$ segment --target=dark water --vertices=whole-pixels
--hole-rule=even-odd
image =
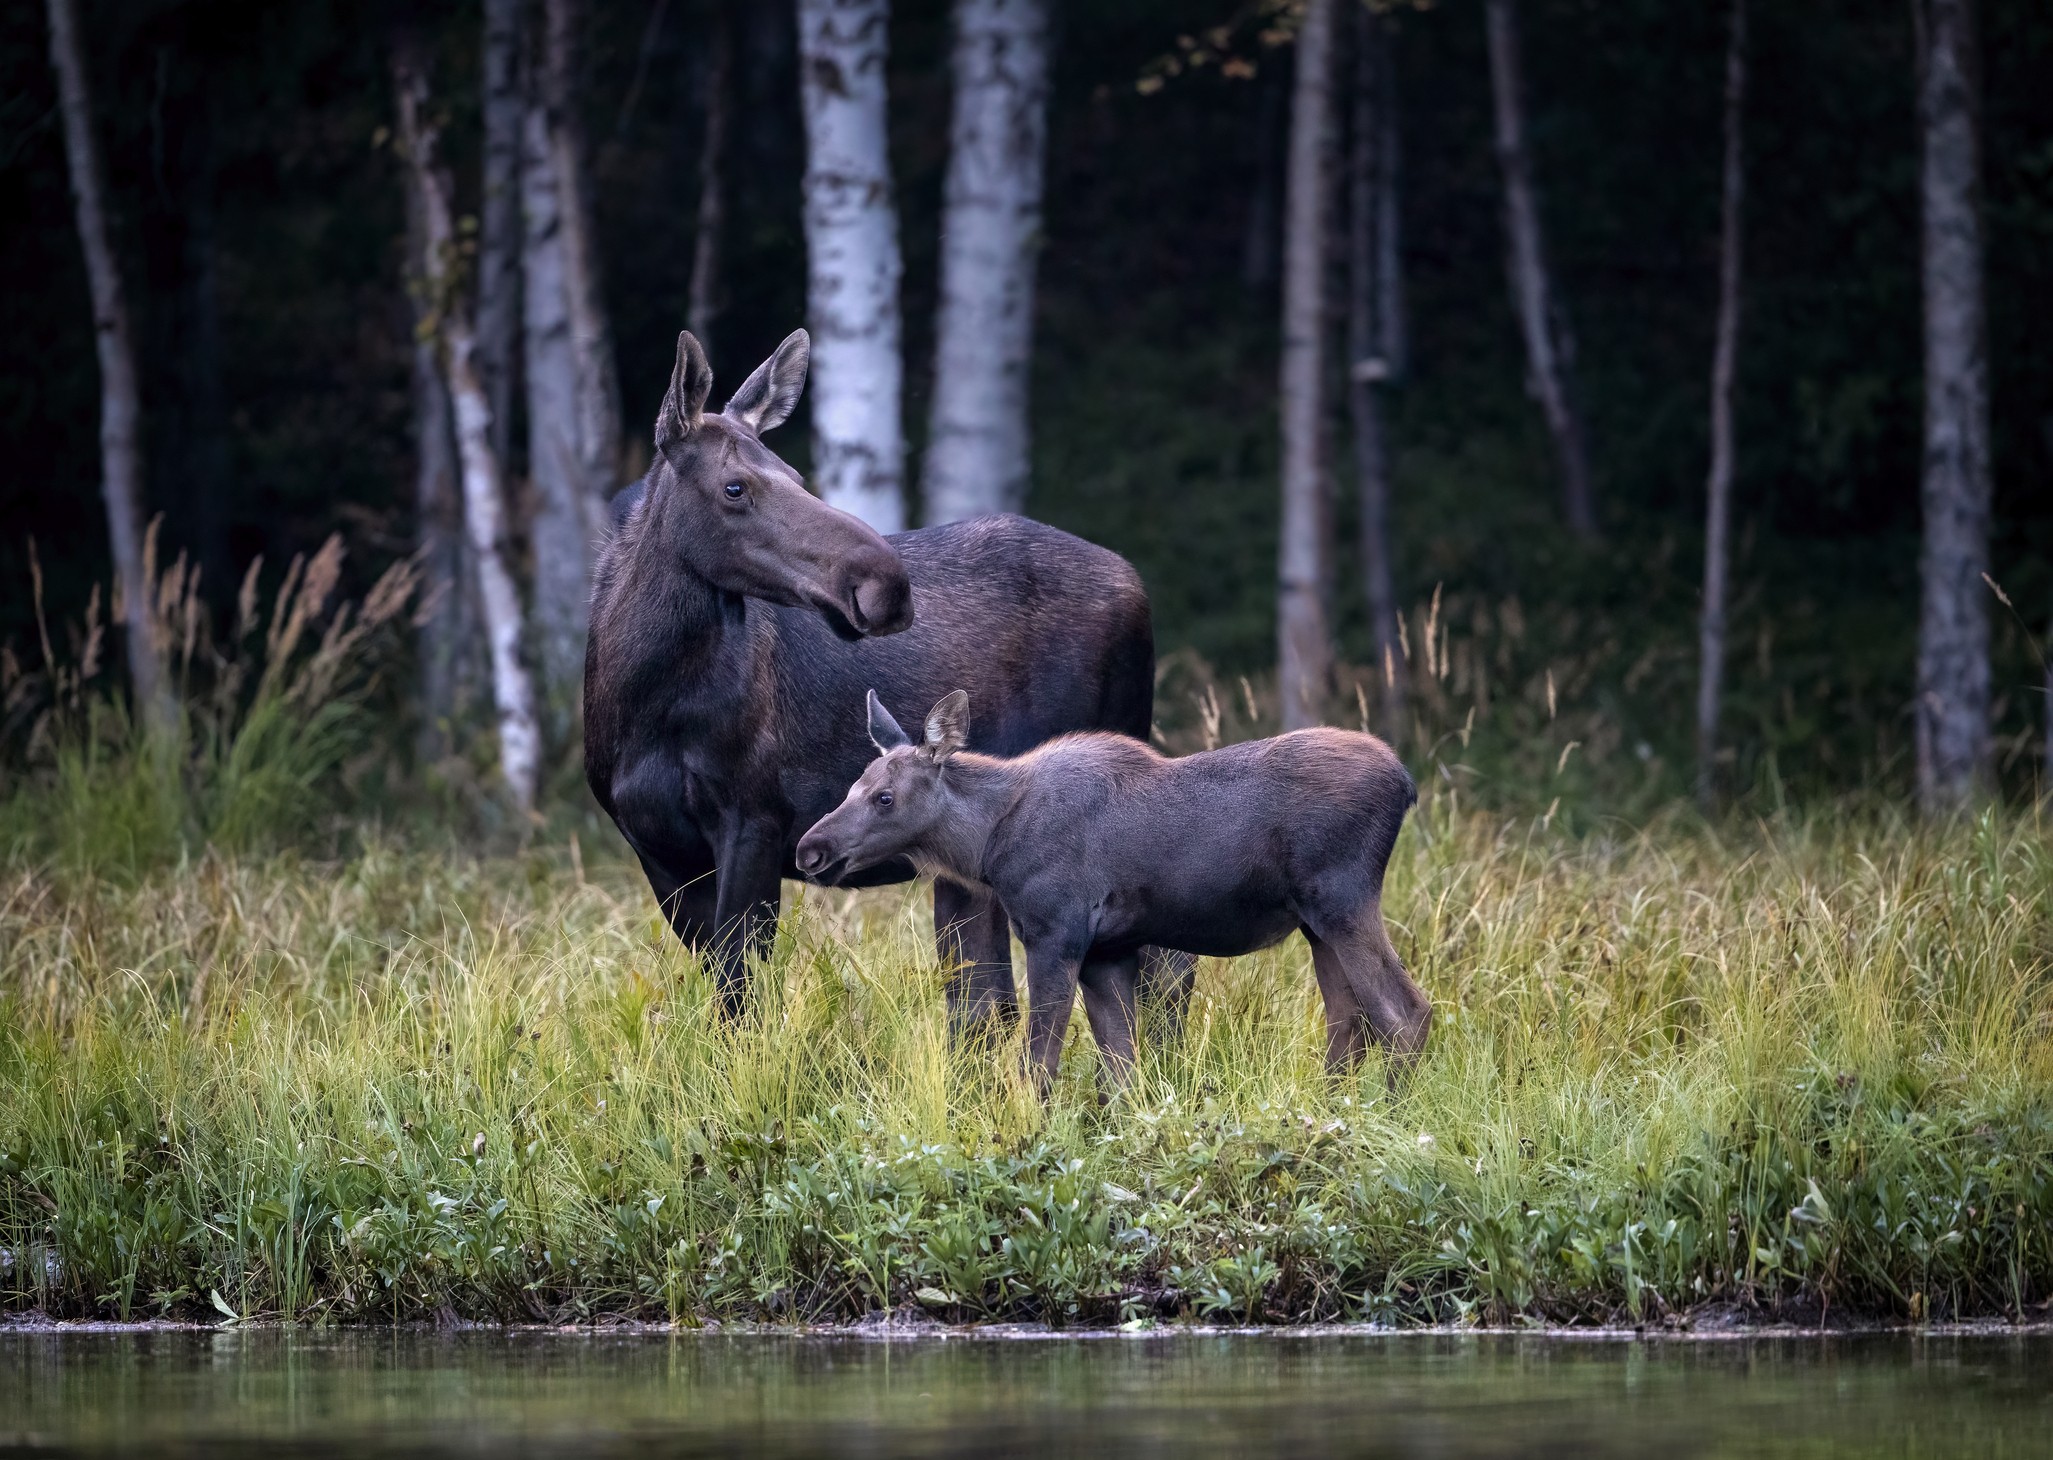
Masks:
[[[1405,1335],[1174,1335],[1077,1339],[824,1337],[697,1334],[194,1332],[106,1333],[0,1330],[0,1449],[71,1453],[330,1455],[382,1454],[1008,1456],[1123,1455],[1655,1456],[2053,1456],[2053,1336],[2010,1336],[1654,1341]]]

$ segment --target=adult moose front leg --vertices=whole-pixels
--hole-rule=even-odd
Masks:
[[[1010,929],[1006,913],[993,894],[940,878],[934,888],[935,923],[940,961],[949,974],[946,989],[951,1034],[959,1037],[988,1026],[996,1034],[1008,1030],[1017,1014],[1017,998],[1012,968]]]
[[[715,977],[722,1015],[730,1020],[740,1017],[747,1008],[749,954],[761,956],[770,951],[779,910],[785,831],[775,822],[736,817],[722,828],[715,911]]]

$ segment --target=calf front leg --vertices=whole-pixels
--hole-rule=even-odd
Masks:
[[[999,1030],[1009,1030],[1018,1009],[1012,968],[1010,929],[1005,910],[988,890],[966,888],[942,878],[934,887],[935,923],[939,957],[948,974],[946,989],[951,1033],[959,1036],[993,1021]]]
[[[1046,1100],[1056,1074],[1077,991],[1080,956],[1056,939],[1046,939],[1027,943],[1028,1027],[1026,1070],[1042,1100]]]
[[[770,823],[738,821],[723,831],[714,916],[715,934],[715,975],[722,1016],[732,1021],[746,1012],[748,989],[747,959],[750,954],[764,956],[771,950],[779,908],[784,848],[782,829]]]

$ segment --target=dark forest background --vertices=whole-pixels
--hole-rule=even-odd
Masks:
[[[1562,528],[1553,465],[1507,300],[1482,17],[1474,0],[1400,11],[1398,46],[1413,374],[1393,395],[1396,564],[1402,601],[1439,608],[1510,693],[1535,704],[1544,678],[1595,725],[1581,753],[1631,806],[1687,788],[1716,266],[1723,7],[1645,0],[1530,0],[1524,18],[1530,120],[1550,241],[1571,316],[1605,539],[1580,546]],[[393,155],[385,12],[343,0],[86,3],[90,63],[143,376],[150,502],[169,549],[192,553],[221,613],[254,555],[271,570],[340,531],[359,587],[413,544],[402,177]],[[1073,0],[1058,7],[1033,389],[1032,514],[1126,553],[1149,582],[1167,668],[1160,718],[1174,732],[1204,677],[1260,683],[1275,657],[1277,230],[1290,54],[1240,24],[1232,44],[1255,74],[1229,78],[1216,64],[1138,88],[1193,30],[1246,19],[1230,0]],[[1921,392],[1913,21],[1893,0],[1761,6],[1752,23],[1745,328],[1739,363],[1733,644],[1726,720],[1738,786],[1819,793],[1907,785],[1917,603]],[[37,545],[52,622],[75,620],[107,565],[97,449],[98,375],[41,8],[0,7],[0,638],[25,654],[36,633],[28,545]],[[1980,10],[1995,494],[1994,575],[2017,608],[1995,619],[1997,772],[2014,793],[2034,784],[2042,733],[2041,661],[2053,596],[2053,8],[2041,0],[1986,0]],[[647,438],[686,310],[706,62],[701,2],[592,0],[585,97],[612,327],[632,434]],[[791,15],[767,2],[744,7],[716,400],[805,318],[801,135]],[[937,222],[948,132],[948,12],[943,0],[900,0],[890,36],[892,132],[905,259],[906,423],[917,454],[930,389]],[[459,186],[476,187],[477,13],[457,4],[432,22]],[[1337,491],[1335,612],[1343,659],[1370,658],[1346,489]],[[772,442],[803,469],[804,409]]]

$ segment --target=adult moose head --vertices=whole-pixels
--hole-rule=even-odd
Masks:
[[[759,439],[789,416],[802,391],[810,347],[803,331],[793,333],[716,414],[705,410],[713,379],[698,341],[684,333],[655,431],[656,460],[643,481],[621,494],[595,572],[584,698],[586,774],[593,793],[635,851],[677,936],[711,957],[725,1011],[743,1009],[747,952],[766,945],[798,834],[834,806],[872,754],[843,707],[861,704],[868,686],[906,714],[960,684],[977,698],[968,741],[976,750],[1012,755],[1069,730],[1102,729],[1146,737],[1153,703],[1153,641],[1147,597],[1132,567],[1115,554],[1021,517],[995,517],[884,537],[808,494],[800,478]],[[936,889],[936,925],[958,1025],[1015,1007],[1006,911],[985,891],[950,884]],[[1180,1005],[1189,963],[1151,965]],[[869,870],[863,883],[908,880],[913,868],[900,861]]]
[[[809,364],[809,336],[798,329],[743,383],[720,414],[704,411],[713,376],[704,352],[691,332],[680,332],[674,372],[654,429],[656,458],[645,480],[644,494],[665,546],[691,571],[725,592],[786,606],[817,608],[844,638],[899,632],[912,622],[912,598],[905,570],[894,550],[860,520],[827,506],[807,491],[800,476],[759,439],[790,416],[802,392]]]

